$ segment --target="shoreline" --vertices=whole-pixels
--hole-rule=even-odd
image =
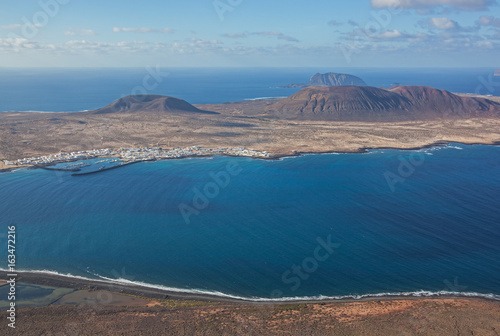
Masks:
[[[119,281],[92,279],[78,276],[57,274],[56,272],[45,271],[17,271],[16,281],[40,285],[73,289],[78,290],[105,291],[135,296],[153,300],[157,299],[185,301],[194,301],[256,305],[295,304],[344,303],[361,302],[403,300],[448,299],[463,299],[493,302],[500,303],[500,295],[494,294],[484,294],[472,292],[465,293],[417,291],[413,292],[369,294],[359,296],[353,295],[320,298],[308,297],[292,297],[279,299],[265,298],[245,298],[222,293],[203,292],[202,290],[164,289],[152,285],[135,283],[124,283]],[[0,278],[7,278],[8,272],[0,269]]]
[[[285,158],[290,158],[299,157],[307,155],[338,154],[362,154],[377,150],[389,150],[412,151],[440,147],[445,147],[452,143],[462,144],[468,146],[480,145],[489,146],[500,146],[500,141],[493,141],[488,143],[484,142],[473,142],[469,143],[457,141],[443,140],[439,140],[431,143],[420,146],[412,147],[361,147],[356,150],[350,151],[329,150],[321,151],[313,151],[309,152],[293,151],[293,153],[283,154],[272,154],[268,157],[253,157],[238,155],[212,154],[187,156],[171,158],[163,158],[139,160],[131,162],[125,162],[122,166],[126,166],[133,163],[162,161],[173,160],[179,160],[191,158],[204,158],[218,156],[241,158],[248,158],[260,160],[267,160],[276,161]],[[92,159],[110,157],[118,157],[116,156],[96,156],[98,157],[93,157],[78,159],[74,159],[66,161],[58,161],[43,165],[40,164],[36,165],[19,166],[0,169],[0,173],[9,172],[20,169],[42,169],[46,167],[50,167],[60,163],[64,163],[88,160]],[[98,173],[98,171],[90,173]],[[80,175],[87,175],[88,173]],[[103,171],[109,170],[108,168]]]

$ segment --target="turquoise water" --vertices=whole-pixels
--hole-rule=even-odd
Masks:
[[[247,298],[276,298],[360,295],[413,292],[461,292],[500,295],[500,147],[453,145],[416,151],[379,150],[364,154],[310,155],[273,161],[221,157],[150,162],[141,163],[91,175],[75,177],[70,173],[41,170],[22,170],[0,174],[0,211],[3,230],[14,223],[17,227],[17,269],[47,271],[91,278],[118,279],[187,291],[200,290]],[[6,246],[6,236],[1,236],[0,245]],[[1,258],[0,267],[6,268],[6,258]]]

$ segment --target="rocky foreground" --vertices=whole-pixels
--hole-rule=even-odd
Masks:
[[[17,315],[16,332],[21,335],[182,335],[190,336],[203,335],[292,335],[309,336],[372,335],[394,336],[407,335],[479,335],[483,336],[498,335],[500,331],[500,303],[470,299],[408,299],[406,300],[382,300],[362,302],[286,304],[269,305],[214,303],[197,301],[157,300],[126,305],[122,303],[103,305],[93,301],[78,305],[57,305],[41,308],[19,308]],[[6,311],[1,311],[0,318],[5,321]]]

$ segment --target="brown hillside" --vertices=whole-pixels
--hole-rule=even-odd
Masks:
[[[392,88],[388,90],[379,88],[354,86],[345,86],[343,87],[309,87],[268,107],[267,111],[285,119],[320,120],[347,121],[396,121],[419,120],[450,119],[477,117],[500,117],[500,104],[483,98],[461,97],[446,91],[422,86],[403,86]]]
[[[119,99],[105,107],[91,112],[94,114],[105,114],[122,112],[123,113],[146,113],[157,114],[180,113],[193,113],[218,114],[215,112],[205,111],[197,108],[184,100],[168,96],[154,95],[131,95]]]

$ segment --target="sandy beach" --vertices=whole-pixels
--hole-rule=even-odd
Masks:
[[[19,272],[19,283],[37,284],[49,288],[63,288],[68,292],[44,307],[25,306],[17,309],[17,330],[24,334],[39,334],[56,333],[83,335],[90,335],[102,333],[117,335],[157,334],[162,333],[172,335],[255,335],[264,333],[268,335],[455,335],[460,334],[497,335],[500,328],[500,301],[477,298],[452,296],[425,298],[411,297],[367,298],[359,300],[338,300],[287,302],[251,302],[200,294],[177,293],[131,285],[112,284],[100,281],[93,281],[48,274]],[[5,277],[5,272],[0,272],[1,277]],[[2,317],[7,313],[2,311]]]

